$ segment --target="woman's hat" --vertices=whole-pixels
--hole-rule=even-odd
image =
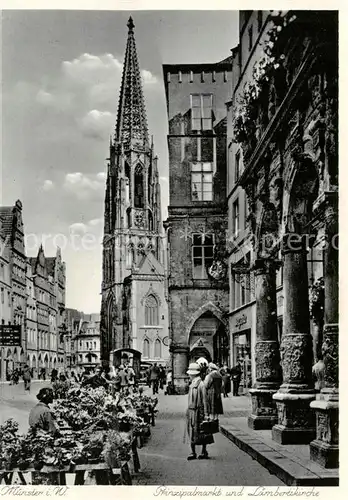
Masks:
[[[213,370],[218,370],[219,368],[213,363],[209,363],[208,367]]]
[[[200,358],[195,362],[202,367],[203,366],[208,366],[208,361],[203,357]]]
[[[199,364],[195,363],[190,363],[189,368],[187,372],[188,375],[199,375],[200,373],[200,368]]]

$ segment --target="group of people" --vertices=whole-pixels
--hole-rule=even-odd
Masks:
[[[208,459],[207,445],[214,443],[213,433],[206,430],[203,423],[217,422],[219,415],[223,414],[223,406],[221,397],[223,381],[220,370],[216,364],[210,363],[204,358],[199,358],[196,363],[191,363],[187,372],[190,378],[190,383],[188,397],[188,406],[186,416],[185,441],[190,443],[191,453],[187,458],[188,460],[201,459]],[[197,458],[196,446],[202,446],[201,452]]]
[[[147,371],[147,382],[148,386],[152,388],[153,395],[158,394],[160,389],[164,390],[165,385],[167,385],[168,379],[166,369],[162,365],[158,365],[157,365],[156,361],[153,365],[151,365]]]

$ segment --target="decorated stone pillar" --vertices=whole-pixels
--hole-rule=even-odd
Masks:
[[[188,390],[189,381],[189,377],[187,374],[188,367],[189,349],[187,345],[176,344],[172,344],[170,347],[171,357],[172,355],[173,377],[173,381],[175,389],[178,394],[186,394]]]
[[[338,343],[339,328],[338,323],[339,306],[338,293],[338,268],[339,264],[338,255],[338,193],[325,193],[322,199],[324,206],[326,237],[326,246],[324,260],[324,291],[325,295],[324,308],[324,324],[322,354],[325,368],[324,377],[324,387],[310,407],[316,412],[316,439],[310,443],[310,458],[325,468],[337,468],[339,460],[339,437],[338,432],[339,410],[339,399],[338,354],[339,350]]]
[[[307,262],[305,239],[294,233],[288,233],[283,236],[283,288],[284,298],[283,331],[280,353],[283,376],[283,382],[278,391],[273,397],[277,405],[278,417],[278,423],[272,429],[272,439],[281,444],[307,444],[315,437],[315,419],[314,414],[310,407],[310,403],[316,398],[312,380],[312,363],[313,359],[312,342],[310,331]]]
[[[280,361],[277,324],[276,281],[276,269],[277,265],[274,260],[266,259],[260,259],[255,262],[254,270],[255,282],[256,314],[256,343],[255,350],[256,372],[256,383],[254,388],[250,390],[252,401],[252,412],[248,419],[248,424],[251,429],[271,429],[273,425],[277,423],[277,410],[275,402],[272,397],[277,391],[280,385],[281,377],[279,361]]]

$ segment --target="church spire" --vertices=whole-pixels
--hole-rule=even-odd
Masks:
[[[148,146],[148,130],[141,78],[134,35],[134,23],[131,16],[127,24],[128,28],[128,34],[121,86],[119,102],[115,137],[115,141],[124,145],[126,149],[136,146],[143,148]]]

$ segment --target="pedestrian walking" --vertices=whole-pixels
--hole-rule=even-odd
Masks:
[[[163,391],[166,380],[166,374],[165,369],[161,364],[159,367],[159,386],[162,391]]]
[[[173,395],[174,393],[173,379],[172,374],[172,370],[169,370],[166,377],[166,388],[164,394],[167,395]]]
[[[12,373],[12,383],[13,385],[17,385],[19,382],[19,373],[18,369],[14,369]]]
[[[217,366],[213,363],[209,363],[208,368],[207,374],[204,380],[204,384],[206,389],[207,396],[207,400],[208,414],[210,419],[214,420],[218,419],[219,415],[223,414],[223,408],[221,396],[222,388],[222,377]]]
[[[206,389],[201,377],[201,366],[197,363],[191,363],[187,372],[191,381],[189,388],[188,399],[188,406],[186,414],[185,441],[189,441],[191,449],[191,453],[187,458],[187,460],[193,460],[197,458],[196,450],[196,446],[202,446],[201,454],[198,457],[198,459],[208,459],[207,445],[215,442],[212,434],[208,434],[203,431],[202,424],[207,418],[207,406]]]
[[[231,369],[232,380],[233,386],[233,396],[239,396],[239,389],[242,373],[242,367],[240,361],[238,360],[236,365]]]
[[[225,365],[220,371],[220,373],[222,377],[222,386],[224,398],[228,397],[228,396],[231,391],[231,381],[227,366]]]
[[[153,395],[158,394],[159,380],[160,372],[159,374],[159,369],[157,365],[157,363],[154,363],[150,370],[150,381],[152,386],[153,394]]]
[[[51,374],[51,382],[53,383],[57,380],[58,376],[58,372],[56,368],[53,368]]]
[[[25,365],[24,368],[23,375],[24,387],[25,391],[31,392],[30,391],[31,380],[32,376],[31,371],[28,365]]]
[[[127,373],[125,369],[124,365],[120,365],[119,370],[119,374],[121,381],[120,386],[121,384],[121,393],[126,394],[128,391],[128,380]]]
[[[128,380],[128,385],[129,393],[133,395],[135,383],[135,373],[132,367],[130,366],[128,366],[125,371],[126,371],[126,375]]]

